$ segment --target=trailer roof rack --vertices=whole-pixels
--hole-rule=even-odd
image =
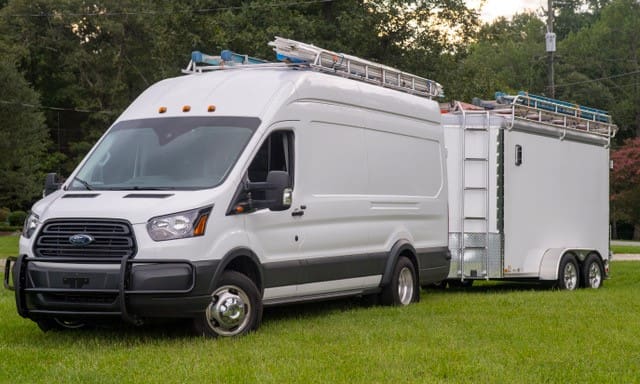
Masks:
[[[610,139],[616,136],[618,128],[613,122],[611,116],[607,111],[575,104],[564,101],[527,93],[521,90],[517,95],[508,95],[501,92],[496,92],[496,99],[498,104],[508,104],[511,106],[513,118],[548,124],[562,128],[583,131],[606,137]]]
[[[274,48],[278,62],[270,62],[225,50],[218,56],[210,56],[197,51],[192,52],[192,56],[187,68],[183,69],[182,73],[192,73],[223,69],[291,67],[301,67],[365,82],[411,94],[431,99],[444,96],[443,87],[437,82],[386,66],[353,56],[334,52],[308,44],[279,37],[268,44]]]

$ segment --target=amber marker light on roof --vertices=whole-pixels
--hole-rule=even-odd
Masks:
[[[159,108],[158,112],[161,114],[166,112],[167,110],[167,108],[163,106]]]
[[[214,105],[209,105],[207,110],[209,111],[207,112],[215,112],[216,110],[216,106]]]
[[[182,111],[185,112],[189,112],[191,109],[192,108],[188,105],[184,105],[186,106],[183,106]]]

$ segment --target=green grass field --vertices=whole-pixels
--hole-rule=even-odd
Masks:
[[[640,254],[640,246],[620,245],[613,245],[612,244],[611,249],[614,254]]]
[[[208,340],[190,335],[182,324],[133,328],[123,327],[42,333],[34,323],[17,316],[12,292],[0,289],[0,383],[39,383],[62,382],[85,383],[337,383],[582,383],[639,382],[640,371],[640,262],[612,262],[612,278],[599,290],[557,291],[535,285],[484,283],[467,290],[425,291],[421,302],[406,308],[366,307],[359,299],[270,309],[265,312],[263,325],[259,332],[237,339]]]
[[[0,258],[4,258],[8,256],[17,256],[18,252],[18,244],[19,236],[15,235],[11,235],[7,236],[0,236]]]

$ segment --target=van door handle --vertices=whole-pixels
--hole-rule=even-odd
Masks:
[[[306,205],[302,205],[298,208],[300,209],[296,209],[290,214],[295,217],[303,216],[304,214],[304,209],[305,211],[307,207]]]

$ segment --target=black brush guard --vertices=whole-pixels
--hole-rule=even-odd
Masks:
[[[124,321],[134,324],[141,324],[141,320],[127,309],[127,298],[132,295],[173,295],[188,294],[193,291],[196,281],[196,268],[190,261],[179,259],[151,259],[135,260],[127,256],[121,259],[107,258],[65,257],[33,257],[25,255],[7,258],[4,271],[4,288],[15,291],[16,306],[19,315],[26,318],[45,316],[50,317],[110,317],[120,316]],[[28,264],[32,262],[90,264],[119,264],[119,274],[118,287],[113,289],[52,288],[27,287],[27,276]],[[135,264],[185,264],[191,269],[191,284],[187,289],[177,290],[131,290],[126,288],[130,279],[131,267]],[[119,311],[88,311],[54,310],[28,309],[27,305],[26,294],[70,294],[86,296],[98,294],[116,294],[119,306]],[[13,279],[14,285],[10,285],[10,275],[17,277],[17,282]]]

